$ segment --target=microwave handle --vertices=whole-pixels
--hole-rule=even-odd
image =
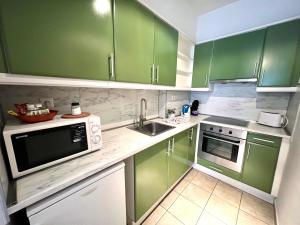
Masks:
[[[235,145],[239,146],[240,144],[241,143],[236,143],[228,141],[221,139],[220,139],[213,137],[205,135],[202,136],[208,138],[215,140],[227,143],[234,145]]]

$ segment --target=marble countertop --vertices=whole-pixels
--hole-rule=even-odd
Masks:
[[[100,150],[63,163],[32,174],[16,180],[16,201],[8,206],[8,213],[12,214],[37,202],[80,181],[133,155],[153,145],[193,126],[201,122],[209,116],[205,115],[198,115],[200,116],[190,118],[190,120],[180,124],[174,125],[175,128],[153,137],[142,134],[124,127],[114,129],[102,132],[103,140],[103,148]],[[286,130],[279,128],[272,128],[256,124],[257,123],[250,123],[248,128],[241,128],[247,130],[287,138],[291,137],[284,131]],[[163,119],[157,119],[158,122],[163,122]],[[208,122],[204,123],[217,124],[219,123]]]

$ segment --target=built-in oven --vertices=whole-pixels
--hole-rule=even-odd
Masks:
[[[241,172],[242,168],[244,154],[246,142],[247,132],[246,130],[238,129],[207,124],[201,124],[200,129],[200,133],[199,142],[198,157],[228,168],[237,172]]]

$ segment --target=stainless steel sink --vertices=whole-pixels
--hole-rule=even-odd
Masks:
[[[173,126],[171,126],[155,122],[147,122],[141,127],[140,127],[133,125],[128,127],[128,128],[139,132],[150,136],[155,136],[171,129],[176,128]]]

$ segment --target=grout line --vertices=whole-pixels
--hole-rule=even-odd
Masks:
[[[265,221],[264,221],[260,219],[255,216],[254,216],[251,214],[241,209],[240,211],[242,211],[252,217],[268,225],[273,225],[275,224],[270,224]],[[275,221],[274,220],[274,222],[275,222]]]
[[[239,205],[238,210],[237,218],[236,219],[236,223],[235,224],[237,225],[240,211],[241,204],[244,192],[242,192]]]

